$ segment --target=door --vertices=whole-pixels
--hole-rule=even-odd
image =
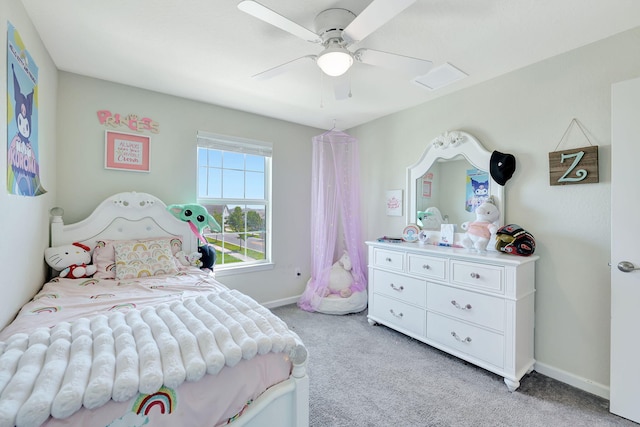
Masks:
[[[637,335],[640,324],[640,270],[629,270],[633,268],[640,268],[640,224],[636,223],[640,209],[640,78],[612,85],[612,96],[611,224],[611,357],[610,380],[610,412],[640,423],[640,420],[640,339]],[[617,266],[622,262],[631,263],[621,266],[624,271]]]

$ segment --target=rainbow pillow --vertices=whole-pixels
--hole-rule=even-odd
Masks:
[[[132,242],[128,240],[119,241],[109,240],[98,240],[93,250],[92,259],[93,265],[95,265],[97,270],[93,277],[97,279],[116,279],[116,268],[114,244],[118,242]],[[178,237],[157,237],[159,238],[140,239],[134,241],[155,240],[167,240],[170,244],[172,253],[174,257],[177,252],[182,251],[182,240]],[[176,267],[179,267],[178,263],[176,259]]]
[[[148,239],[144,240],[117,241],[113,244],[115,252],[115,274],[117,280],[130,279],[162,275],[172,275],[178,272],[174,259],[172,251],[171,244],[169,239],[163,239],[151,240]]]

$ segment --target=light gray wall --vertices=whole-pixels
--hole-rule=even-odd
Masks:
[[[362,180],[366,238],[401,234],[407,217],[387,217],[382,203],[385,190],[405,188],[406,167],[413,164],[434,137],[448,130],[464,130],[478,137],[486,148],[514,154],[517,159],[517,170],[506,186],[506,223],[518,223],[536,236],[539,259],[536,269],[537,278],[535,348],[537,370],[602,396],[608,396],[610,323],[610,270],[608,266],[610,251],[610,84],[640,75],[640,29],[636,29],[508,74],[485,83],[358,127],[350,131],[361,143]],[[591,144],[599,146],[599,183],[567,186],[549,186],[548,152],[554,152],[573,117],[586,128]],[[586,146],[590,143],[574,128],[558,149]]]
[[[150,192],[168,204],[181,203],[194,203],[196,199],[196,134],[199,130],[269,142],[273,143],[273,260],[276,266],[271,270],[247,274],[225,275],[220,280],[262,302],[271,302],[294,297],[302,293],[310,272],[310,248],[308,243],[310,222],[311,152],[311,138],[323,131],[265,117],[60,71],[58,107],[59,135],[58,183],[60,190],[57,200],[58,205],[65,209],[65,224],[83,219],[106,197],[122,191]],[[150,149],[150,173],[110,170],[104,169],[105,126],[100,124],[97,114],[100,109],[123,115],[134,114],[152,119],[159,124],[159,133],[144,133],[151,136]],[[299,266],[303,275],[297,278],[294,271]],[[119,131],[127,132],[127,128],[117,127]]]
[[[3,0],[0,4],[0,44],[3,52],[0,57],[0,141],[3,141],[0,160],[0,269],[2,276],[0,283],[0,293],[2,300],[2,309],[0,309],[0,328],[9,322],[15,315],[20,306],[29,300],[41,286],[45,276],[45,266],[42,253],[49,243],[49,210],[53,205],[56,195],[56,116],[57,70],[37,34],[19,0]],[[48,192],[38,197],[22,197],[8,194],[6,190],[7,186],[7,150],[7,99],[7,58],[6,54],[7,38],[7,21],[11,22],[19,33],[26,47],[39,69],[37,95],[33,102],[37,104],[39,116],[38,130],[39,134],[38,146],[41,183]]]

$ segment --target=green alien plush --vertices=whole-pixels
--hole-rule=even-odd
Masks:
[[[221,227],[218,223],[208,212],[205,207],[199,204],[173,204],[166,207],[177,219],[191,223],[192,225],[192,230],[195,227],[198,233],[201,235],[204,229],[207,228],[214,232],[221,232]]]
[[[194,234],[196,234],[203,245],[198,247],[198,251],[202,256],[201,260],[204,268],[212,268],[216,260],[216,253],[214,248],[206,240],[202,234],[203,230],[207,228],[214,232],[219,232],[222,230],[220,225],[208,212],[204,206],[197,204],[174,204],[167,206],[168,211],[178,219],[189,223],[189,225]]]

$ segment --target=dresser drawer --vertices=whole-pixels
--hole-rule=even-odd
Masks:
[[[402,252],[398,252],[379,249],[374,249],[373,254],[373,265],[376,266],[394,270],[399,271],[404,271],[404,264],[405,254]]]
[[[426,312],[422,309],[417,308],[391,298],[378,294],[374,294],[373,299],[374,303],[370,314],[385,322],[392,324],[394,328],[416,334],[421,337],[425,336],[426,316]]]
[[[415,254],[408,254],[408,271],[409,273],[435,279],[443,280],[446,278],[447,260],[442,258],[428,257]]]
[[[426,282],[417,278],[413,278],[402,275],[380,270],[373,270],[373,292],[386,295],[424,308],[426,305]]]
[[[475,323],[482,326],[503,332],[505,319],[505,303],[504,299],[433,283],[427,283],[427,309],[460,319]]]
[[[485,290],[502,293],[504,292],[503,278],[504,274],[504,268],[499,266],[452,260],[451,263],[452,279],[452,283],[463,285]]]
[[[497,367],[502,368],[504,364],[504,339],[503,335],[493,332],[459,321],[430,312],[427,315],[427,338],[441,344],[491,364]]]

